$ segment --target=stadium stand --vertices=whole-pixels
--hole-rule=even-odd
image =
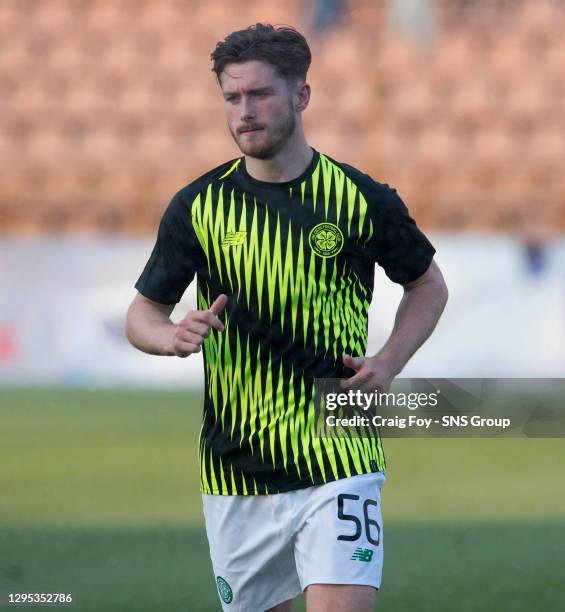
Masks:
[[[565,7],[559,0],[470,2],[451,0],[438,1],[439,35],[431,47],[397,34],[387,26],[386,1],[350,0],[340,25],[319,36],[309,30],[302,1],[242,0],[207,2],[168,0],[47,0],[38,3],[19,0],[3,0],[0,4],[0,172],[0,233],[33,234],[86,231],[139,234],[153,231],[164,206],[173,192],[207,169],[239,154],[221,120],[222,105],[208,60],[211,49],[227,32],[260,20],[295,25],[310,37],[314,56],[310,79],[313,86],[312,104],[305,118],[312,144],[336,158],[360,166],[377,179],[395,185],[423,226],[441,229],[520,231],[527,222],[529,209],[542,216],[548,231],[565,231],[565,183],[562,168],[565,153]]]

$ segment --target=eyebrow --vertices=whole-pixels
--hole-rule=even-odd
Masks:
[[[249,89],[246,93],[250,94],[257,93],[270,93],[274,91],[273,87],[268,86],[264,86],[266,87],[258,87]],[[239,92],[237,91],[226,91],[222,93],[225,98],[239,94]]]

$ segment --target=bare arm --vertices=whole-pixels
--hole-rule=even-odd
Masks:
[[[433,260],[427,271],[419,279],[404,285],[404,294],[397,310],[394,327],[388,340],[379,352],[372,357],[353,357],[346,354],[343,359],[345,365],[357,373],[346,382],[345,388],[360,388],[367,391],[379,388],[386,391],[397,374],[401,372],[407,362],[432,333],[445,307],[448,297],[448,290],[440,270]]]
[[[392,332],[389,338],[377,355],[388,362],[394,376],[401,372],[405,365],[422,344],[429,338],[441,316],[448,298],[448,291],[442,273],[433,259],[431,264],[425,274],[413,282],[404,285],[404,294],[398,307]]]
[[[138,293],[128,309],[126,323],[126,335],[129,341],[133,346],[146,353],[157,355],[174,355],[173,346],[173,338],[176,327],[169,318],[175,305],[164,305],[152,301]]]
[[[218,316],[227,303],[227,297],[222,294],[217,298],[208,311],[193,310],[189,311],[184,319],[177,325],[170,320],[170,315],[174,309],[174,305],[166,305],[155,302],[138,293],[132,302],[128,310],[126,322],[126,335],[130,343],[135,347],[144,352],[155,355],[186,357],[193,353],[200,352],[204,340],[209,336],[211,328],[222,331],[224,327]]]

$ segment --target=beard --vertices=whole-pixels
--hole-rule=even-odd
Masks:
[[[278,152],[282,150],[295,131],[296,121],[292,104],[290,104],[286,115],[282,117],[278,123],[269,127],[257,126],[262,128],[261,135],[257,142],[252,141],[247,141],[244,135],[235,131],[230,127],[230,132],[237,145],[243,154],[250,157],[267,160],[275,157]]]

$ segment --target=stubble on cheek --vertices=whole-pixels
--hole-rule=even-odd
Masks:
[[[257,120],[252,123],[264,126],[262,130],[253,135],[247,136],[237,133],[237,128],[240,124],[236,121],[230,121],[228,116],[228,127],[233,139],[240,150],[246,155],[263,159],[270,159],[276,154],[292,134],[295,128],[295,119],[293,114],[294,110],[292,106],[292,102],[289,100],[285,115],[285,109],[280,109],[278,113],[273,109],[265,115],[277,116],[278,121],[275,120],[269,127],[260,121]]]

